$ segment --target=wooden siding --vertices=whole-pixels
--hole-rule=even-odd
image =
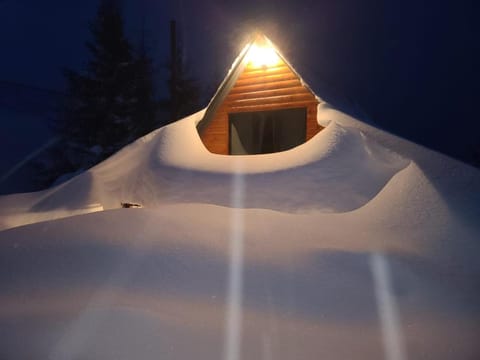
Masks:
[[[301,82],[294,72],[283,62],[274,67],[265,69],[255,69],[247,66],[216,112],[208,125],[200,134],[203,143],[210,152],[225,155],[229,153],[229,133],[228,114],[233,113],[277,110],[289,108],[306,108],[307,112],[306,127],[306,142],[322,129],[317,122],[317,101],[315,97]]]

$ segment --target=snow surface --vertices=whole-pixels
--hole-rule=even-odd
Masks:
[[[343,212],[355,209],[365,204],[379,192],[395,173],[407,166],[410,161],[370,141],[358,129],[343,127],[334,122],[308,142],[293,149],[280,153],[252,156],[228,156],[212,154],[205,148],[198,135],[195,125],[203,115],[203,111],[192,116],[160,129],[130,145],[100,165],[62,185],[30,197],[28,203],[15,195],[0,199],[1,214],[0,229],[46,220],[92,211],[92,204],[99,204],[106,209],[119,208],[121,202],[132,201],[151,207],[172,203],[208,203],[226,206],[230,205],[232,175],[239,174],[243,177],[248,190],[244,202],[247,208],[261,208],[287,212],[321,211],[326,212]],[[13,209],[11,203],[22,206],[17,210]]]
[[[382,324],[371,263],[372,256],[381,255],[388,261],[407,359],[480,359],[479,335],[480,331],[480,262],[476,259],[480,249],[480,171],[355,120],[322,102],[318,112],[319,122],[329,125],[309,142],[283,153],[253,156],[226,156],[209,153],[201,143],[195,127],[203,111],[147,135],[92,169],[59,186],[41,192],[0,197],[0,306],[0,358],[94,359],[209,359],[222,357],[231,232],[234,219],[241,219],[241,238],[244,244],[242,358],[287,359],[384,359]],[[121,201],[142,203],[143,209],[120,209]],[[240,183],[244,193],[235,190]]]

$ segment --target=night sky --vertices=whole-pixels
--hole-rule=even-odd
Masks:
[[[146,22],[148,46],[155,60],[159,93],[165,92],[165,71],[162,66],[168,55],[168,28],[170,19],[175,18],[183,35],[184,47],[192,73],[206,90],[214,88],[225,74],[249,34],[255,29],[263,30],[273,41],[319,96],[396,134],[455,157],[469,161],[475,144],[480,147],[480,128],[477,108],[479,43],[475,9],[472,1],[431,1],[403,0],[381,1],[365,0],[298,0],[255,1],[207,0],[199,1],[123,0],[128,35],[135,44],[140,39],[142,19]],[[99,0],[0,0],[0,80],[7,80],[44,88],[63,90],[65,85],[61,68],[66,67],[81,70],[88,58],[84,44],[90,37],[88,25],[95,15]]]

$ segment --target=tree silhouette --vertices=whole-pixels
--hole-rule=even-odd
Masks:
[[[143,42],[135,55],[133,49],[124,32],[123,18],[119,1],[113,0],[102,0],[95,17],[90,26],[92,40],[85,44],[91,57],[84,72],[78,72],[66,69],[64,73],[67,81],[68,97],[54,125],[54,130],[61,139],[59,146],[63,155],[58,158],[58,149],[52,149],[51,153],[57,156],[56,161],[43,161],[45,169],[50,182],[56,177],[66,172],[73,172],[88,168],[103,160],[127,144],[155,128],[155,107],[151,60]]]
[[[172,42],[171,55],[168,64],[169,77],[168,81],[169,97],[168,106],[172,115],[171,121],[178,120],[199,110],[200,106],[200,88],[197,82],[191,75],[188,68],[183,48],[183,43],[180,36],[172,35]],[[175,21],[171,21],[171,32],[176,34],[175,25]]]

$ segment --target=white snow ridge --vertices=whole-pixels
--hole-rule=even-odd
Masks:
[[[286,152],[252,156],[231,156],[208,153],[195,129],[203,111],[157,130],[129,145],[102,163],[59,186],[41,192],[0,197],[0,295],[0,358],[103,359],[372,359],[480,359],[480,262],[476,259],[480,249],[480,171],[355,120],[322,102],[318,109],[318,122],[328,125],[311,140]],[[121,208],[121,203],[142,204],[142,208]]]

